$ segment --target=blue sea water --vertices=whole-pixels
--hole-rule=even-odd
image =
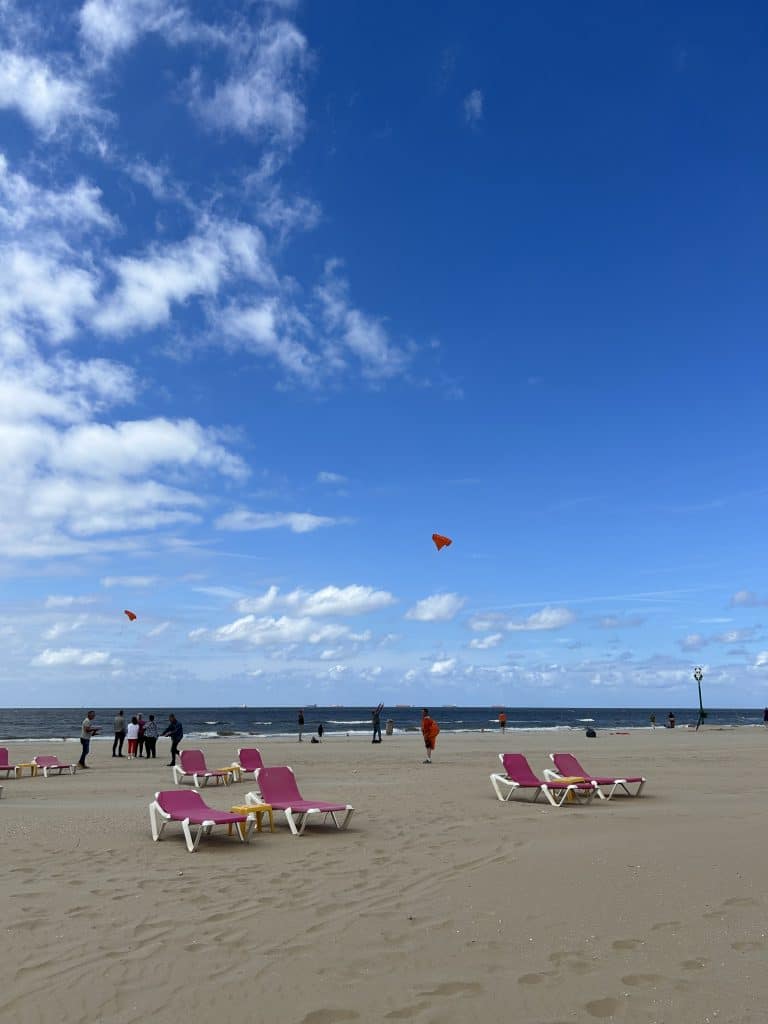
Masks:
[[[261,738],[296,735],[298,709],[294,707],[254,707],[166,708],[145,706],[139,709],[125,709],[129,717],[138,712],[155,714],[162,730],[167,724],[170,709],[183,724],[186,736],[201,738],[224,736]],[[507,731],[540,730],[582,730],[591,727],[598,731],[649,728],[650,714],[655,711],[658,726],[663,725],[670,710],[674,712],[678,727],[696,724],[698,712],[695,708],[507,708]],[[31,709],[0,709],[0,739],[34,739],[57,740],[78,738],[86,709],[61,708]],[[322,721],[326,736],[368,734],[371,728],[370,708],[364,707],[304,707],[305,734],[312,735]],[[479,732],[483,730],[498,730],[498,707],[480,707],[432,706],[431,713],[443,732]],[[755,726],[763,723],[763,709],[708,709],[707,726]],[[385,706],[381,717],[383,729],[388,719],[393,721],[395,733],[416,732],[420,729],[421,706]],[[111,737],[115,708],[96,709],[96,724],[101,726],[104,737]]]

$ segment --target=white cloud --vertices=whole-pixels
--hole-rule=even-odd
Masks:
[[[560,629],[574,622],[577,617],[573,611],[564,607],[552,607],[548,606],[537,612],[520,622],[509,622],[505,625],[508,631],[535,631]]]
[[[72,666],[86,667],[101,666],[110,663],[110,655],[102,651],[87,651],[75,648],[63,648],[59,649],[46,649],[32,660],[31,665],[45,667]]]
[[[347,478],[340,474],[334,472],[320,471],[317,475],[316,482],[323,484],[342,484],[347,482]]]
[[[750,627],[745,628],[728,630],[720,634],[713,636],[712,639],[716,642],[724,644],[738,644],[750,641],[755,637],[756,628]]]
[[[482,119],[483,115],[483,108],[484,98],[481,89],[474,89],[468,93],[463,102],[463,106],[465,119],[468,123],[475,123]]]
[[[707,638],[698,633],[691,633],[684,637],[680,642],[681,649],[685,651],[695,651],[701,649],[709,642]]]
[[[274,284],[275,278],[266,254],[265,239],[257,227],[235,222],[211,220],[202,224],[199,230],[182,241],[163,246],[151,245],[145,256],[124,256],[113,261],[112,268],[118,280],[114,293],[103,301],[92,318],[93,324],[104,333],[120,335],[137,330],[148,330],[170,320],[172,305],[185,303],[193,297],[215,296],[224,282],[236,277],[243,277],[262,284]]]
[[[72,337],[78,323],[95,309],[98,278],[92,270],[75,265],[70,254],[50,239],[47,252],[43,241],[35,248],[12,242],[0,248],[3,271],[0,280],[0,325],[23,326],[30,324],[44,328],[52,341],[62,341]]]
[[[348,627],[332,624],[320,626],[310,617],[293,617],[289,616],[257,618],[253,615],[247,615],[216,630],[214,636],[218,642],[244,641],[255,646],[280,646],[307,642],[314,645],[340,639],[349,633]]]
[[[375,589],[369,586],[351,585],[341,588],[331,585],[314,592],[296,589],[281,596],[278,588],[272,585],[265,594],[254,598],[243,598],[237,604],[238,611],[250,613],[262,613],[278,606],[288,608],[295,615],[302,617],[317,617],[335,615],[351,616],[370,613],[392,605],[397,599],[389,592]]]
[[[599,618],[597,622],[598,628],[607,629],[631,628],[640,626],[646,621],[644,616],[637,615],[631,616],[606,615]]]
[[[756,607],[768,604],[768,599],[760,598],[755,592],[745,589],[740,590],[733,594],[730,601],[731,606],[738,607]]]
[[[191,106],[207,127],[218,131],[239,133],[255,140],[267,140],[290,147],[299,142],[304,132],[305,108],[296,90],[307,52],[307,41],[300,31],[289,21],[267,22],[252,34],[250,55],[238,64],[226,81],[215,86],[212,93],[206,93],[199,74],[193,79]]]
[[[102,207],[100,189],[81,178],[68,188],[48,189],[38,186],[21,174],[12,172],[4,155],[0,152],[0,223],[5,229],[15,232],[27,231],[31,226],[56,224],[79,230],[85,227],[94,227],[111,230],[117,226],[114,217]]]
[[[44,633],[45,639],[54,640],[65,634],[76,631],[84,626],[87,622],[87,616],[80,616],[75,619],[55,623]]]
[[[503,638],[503,634],[499,633],[494,633],[486,636],[473,638],[469,643],[469,647],[478,650],[485,650],[497,647],[501,642]]]
[[[97,424],[60,430],[38,421],[4,423],[0,414],[0,550],[7,555],[35,557],[72,554],[99,547],[90,542],[87,547],[72,539],[111,533],[134,533],[170,524],[196,522],[205,501],[197,494],[147,478],[148,473],[173,470],[178,474],[195,468],[210,469],[238,479],[246,470],[242,463],[219,445],[214,436],[191,421],[174,424],[160,420],[105,427]],[[116,537],[105,542],[106,547],[119,550],[127,541]]]
[[[94,603],[95,599],[90,597],[63,595],[51,595],[46,598],[45,607],[50,609],[71,607],[77,605],[86,605]]]
[[[326,357],[330,364],[344,364],[344,352],[350,353],[359,360],[363,375],[373,379],[383,379],[395,376],[403,372],[408,363],[409,355],[392,343],[381,320],[375,319],[350,305],[348,281],[339,274],[340,264],[338,260],[329,260],[326,264],[323,282],[315,291],[320,302],[326,327],[329,333]]]
[[[146,588],[153,587],[157,582],[157,577],[149,576],[108,576],[101,579],[101,585],[106,588],[112,588],[116,587],[125,588]]]
[[[52,68],[37,57],[25,55],[7,50],[0,50],[0,109],[16,109],[44,138],[50,138],[66,122],[85,122],[98,116],[98,112],[83,82],[74,76],[59,75]]]
[[[464,605],[467,600],[454,593],[441,593],[432,595],[419,601],[407,611],[405,617],[412,620],[426,622],[437,622],[448,621],[454,618]]]
[[[279,298],[272,296],[250,305],[233,305],[213,317],[214,328],[246,350],[265,357],[271,357],[288,373],[310,384],[316,382],[320,369],[319,357],[302,341],[295,334],[309,330],[308,324],[295,307],[284,305]]]
[[[153,638],[161,635],[169,629],[171,624],[170,621],[164,621],[149,631],[147,634],[148,637]]]
[[[86,0],[79,13],[80,32],[87,49],[100,60],[105,61],[133,46],[141,35],[150,32],[162,33],[171,38],[188,24],[188,15],[183,5],[171,3],[167,0]]]
[[[164,466],[189,467],[195,466],[237,479],[243,479],[248,473],[241,459],[233,455],[217,442],[214,432],[203,428],[193,420],[174,421],[158,419],[120,422],[112,426],[94,423],[74,427],[59,436],[55,449],[49,454],[49,462],[56,471],[77,473],[100,478],[132,477],[140,476]]]
[[[457,662],[455,658],[448,658],[446,659],[434,661],[430,668],[430,674],[437,676],[445,676],[451,674],[456,667]]]
[[[237,509],[220,517],[215,521],[218,529],[233,531],[250,531],[281,528],[287,528],[296,533],[307,533],[322,527],[338,525],[346,520],[317,515],[310,513],[255,513],[245,509]]]

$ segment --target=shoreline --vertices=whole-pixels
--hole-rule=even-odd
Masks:
[[[193,740],[200,742],[238,740],[297,742],[295,731],[282,733],[248,733],[236,732],[214,733],[192,732],[186,733],[180,746],[184,746],[184,741]],[[597,729],[598,735],[616,735],[661,732],[665,733],[697,731],[694,724],[682,723],[671,729],[661,725],[655,727],[631,725]],[[519,735],[562,733],[580,735],[585,733],[585,725],[571,726],[567,725],[519,727],[508,726],[504,737]],[[0,745],[12,744],[80,742],[77,735],[66,736],[30,737],[17,736],[0,738]],[[322,742],[338,742],[344,739],[361,740],[370,739],[372,730],[332,730],[325,728]],[[698,733],[744,730],[766,729],[765,722],[700,725]],[[484,729],[456,729],[442,727],[440,736],[502,736],[500,730],[491,727]],[[383,736],[383,742],[414,736],[419,737],[421,732],[415,728],[393,730],[393,734]],[[91,745],[113,741],[113,734],[101,734],[91,739]],[[303,742],[311,744],[313,733],[306,733]]]

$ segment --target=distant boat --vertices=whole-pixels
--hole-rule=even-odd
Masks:
[[[408,709],[412,707],[412,705],[406,704],[396,704],[395,707],[398,708],[404,709]]]

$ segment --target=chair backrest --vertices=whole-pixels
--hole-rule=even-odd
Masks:
[[[588,773],[586,773],[577,759],[574,755],[567,753],[553,753],[552,760],[558,772],[565,777],[588,777]]]
[[[50,767],[59,765],[59,761],[57,757],[49,755],[39,755],[32,758],[35,764],[40,767]]]
[[[255,748],[242,748],[238,750],[238,756],[240,767],[245,771],[255,771],[264,768],[263,760],[259,750]]]
[[[9,756],[8,749],[0,746],[0,768],[11,767],[9,760]]]
[[[181,766],[184,772],[205,772],[207,769],[204,753],[200,750],[196,750],[192,749],[181,752],[180,759]]]
[[[534,774],[525,756],[521,754],[514,753],[500,755],[506,773],[509,778],[521,784],[540,785],[541,781]]]
[[[164,812],[175,816],[186,814],[207,806],[198,792],[190,789],[180,790],[162,791],[155,794],[156,801]]]
[[[263,768],[259,770],[256,778],[263,801],[268,804],[275,803],[283,803],[302,799],[293,771],[289,766],[273,766]]]

